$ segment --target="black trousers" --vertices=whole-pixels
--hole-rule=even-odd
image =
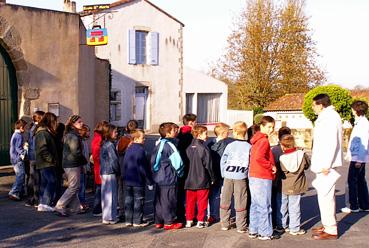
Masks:
[[[154,202],[155,210],[155,223],[158,224],[164,224],[168,225],[173,224],[176,220],[177,197],[177,186],[162,186],[156,185],[155,198]]]
[[[39,203],[40,185],[40,180],[41,176],[40,175],[40,171],[36,169],[36,161],[29,161],[27,166],[25,166],[26,174],[26,184],[25,182],[26,187],[26,191],[29,203],[37,205]]]

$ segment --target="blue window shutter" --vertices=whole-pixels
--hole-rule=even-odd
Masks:
[[[128,63],[131,64],[136,64],[136,46],[135,48],[136,42],[135,38],[136,40],[135,32],[137,32],[133,29],[129,29],[128,32]]]
[[[152,65],[158,65],[159,63],[159,33],[157,32],[150,32],[149,35],[151,45],[150,50],[150,55],[151,55],[149,59],[149,64]]]

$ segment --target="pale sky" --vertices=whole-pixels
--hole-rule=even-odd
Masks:
[[[368,26],[369,20],[369,0],[306,0],[306,13],[310,18],[310,27],[313,31],[313,36],[320,55],[318,61],[327,73],[328,83],[336,83],[349,88],[359,85],[369,87],[368,61],[369,57],[369,30]],[[152,0],[150,1],[185,24],[184,35],[184,61],[185,65],[198,70],[207,72],[210,63],[222,55],[234,20],[245,5],[246,0]],[[8,3],[58,10],[63,10],[63,0],[7,0]],[[77,10],[81,10],[83,5],[116,2],[112,0],[77,0]]]

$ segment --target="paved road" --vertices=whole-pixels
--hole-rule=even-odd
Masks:
[[[102,225],[99,217],[94,217],[89,213],[82,215],[77,215],[66,218],[58,217],[51,213],[39,213],[33,208],[25,207],[23,202],[15,202],[7,199],[7,193],[14,179],[11,169],[0,169],[0,247],[111,247],[130,247],[134,248],[149,247],[187,247],[191,248],[204,247],[238,248],[261,247],[285,248],[310,247],[334,248],[345,247],[369,247],[369,218],[368,213],[345,214],[337,212],[339,223],[339,239],[335,241],[315,241],[311,239],[311,228],[319,223],[319,214],[315,190],[311,188],[302,198],[302,214],[303,228],[308,230],[308,234],[297,237],[286,234],[279,240],[267,241],[250,240],[246,234],[239,234],[233,229],[221,232],[219,224],[203,229],[194,228],[169,231],[156,230],[152,225],[145,228],[127,228],[121,223],[114,225]],[[337,210],[344,206],[344,187],[347,174],[347,164],[338,170],[343,175],[339,180],[337,190]],[[148,193],[145,214],[146,218],[152,220],[152,193]],[[312,174],[308,172],[308,177],[311,183]],[[92,194],[88,193],[88,199],[92,201]]]

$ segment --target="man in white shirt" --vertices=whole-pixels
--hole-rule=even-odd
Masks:
[[[329,96],[326,94],[319,94],[313,98],[312,108],[318,117],[315,123],[311,164],[311,170],[316,174],[315,185],[317,191],[319,208],[320,208],[321,220],[323,226],[317,228],[313,228],[313,238],[316,240],[322,240],[337,239],[337,231],[335,193],[335,185],[339,175],[333,168],[340,166],[342,166],[342,122],[340,117],[331,104]]]

